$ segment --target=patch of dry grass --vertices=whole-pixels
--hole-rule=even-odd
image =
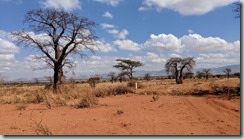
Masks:
[[[130,93],[138,94],[143,95],[187,95],[194,94],[192,95],[201,94],[206,94],[206,92],[213,92],[213,90],[221,92],[228,92],[230,93],[234,91],[237,95],[239,93],[235,90],[229,88],[233,88],[240,87],[240,78],[231,78],[229,79],[211,79],[207,80],[203,79],[186,79],[183,84],[175,84],[175,81],[172,79],[159,80],[141,81],[136,81],[143,87],[140,87],[136,90],[133,86],[134,84],[130,82],[125,82],[121,83],[117,82],[113,84],[109,82],[105,83],[101,83],[96,86],[96,88],[92,88],[88,83],[80,84],[66,84],[62,85],[60,89],[60,93],[54,95],[49,89],[45,89],[45,85],[1,85],[0,90],[0,104],[22,104],[35,103],[33,104],[44,103],[42,104],[48,103],[53,106],[67,106],[80,105],[81,108],[83,104],[89,106],[96,104],[91,101],[96,102],[95,98],[100,97],[107,97],[113,95],[120,95]]]

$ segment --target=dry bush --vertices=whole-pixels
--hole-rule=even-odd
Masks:
[[[137,82],[137,88],[140,89],[144,88],[143,84],[140,82],[133,80],[131,80],[127,82],[127,86],[133,88],[135,88]]]
[[[184,84],[180,85],[176,85],[174,81],[169,79],[163,80],[152,80],[143,82],[141,81],[137,83],[144,85],[143,87],[136,90],[135,91],[133,82],[125,82],[121,83],[117,82],[112,84],[113,83],[103,83],[97,84],[96,88],[91,88],[88,83],[78,84],[74,86],[71,84],[63,84],[61,87],[61,92],[57,94],[53,94],[51,90],[44,89],[44,85],[7,85],[2,85],[0,88],[0,103],[3,104],[24,104],[33,103],[37,104],[39,103],[46,104],[51,104],[57,106],[67,106],[80,104],[87,103],[88,108],[90,104],[89,99],[86,99],[85,95],[92,94],[94,98],[99,97],[104,97],[114,95],[121,95],[130,93],[134,93],[142,95],[156,95],[154,94],[163,95],[190,95],[201,96],[209,94],[229,94],[237,96],[240,95],[240,79],[236,78],[230,78],[229,80],[225,79],[213,79],[209,80],[189,79],[184,80]],[[130,85],[134,87],[128,87],[128,84]]]
[[[43,102],[44,99],[41,93],[40,89],[38,89],[33,86],[29,87],[25,86],[19,87],[15,85],[11,85],[13,86],[5,86],[5,87],[0,89],[0,93],[1,95],[0,99],[0,103],[8,104],[25,103],[39,103]]]
[[[225,86],[221,86],[215,85],[210,88],[212,89],[200,89],[198,88],[193,90],[193,91],[183,94],[186,95],[200,96],[209,95],[220,95],[235,96],[240,96],[240,87],[235,87]],[[179,93],[178,94],[179,96]]]
[[[210,94],[210,90],[206,90],[198,89],[199,88],[195,89],[191,92],[189,92],[183,95],[190,95],[197,96],[201,96]]]
[[[222,86],[213,86],[212,89],[212,93],[215,95],[220,95],[224,94],[229,95],[235,95],[240,96],[240,87],[236,87]]]
[[[54,104],[56,104],[56,106],[66,106],[67,104],[67,100],[62,97],[63,96],[57,95],[55,97],[54,95],[51,99]]]
[[[33,127],[35,132],[36,132],[37,135],[52,135],[52,133],[48,127],[46,125],[42,124],[42,122],[43,114],[40,121],[38,122],[32,119],[32,116],[33,110],[30,115],[30,120],[34,123],[35,127]]]
[[[159,99],[159,95],[153,95],[152,98],[153,99],[149,102],[154,102],[158,100]]]
[[[44,98],[43,94],[42,94],[38,92],[39,93],[35,93],[34,96],[33,103],[38,103],[36,104],[43,102],[44,102],[45,98]]]
[[[186,94],[178,90],[173,89],[170,94],[170,95],[175,96],[179,96],[184,95]]]
[[[131,88],[123,84],[117,83],[119,84],[113,84],[103,83],[105,84],[100,84],[100,86],[99,86],[95,89],[93,91],[96,97],[103,97],[101,98],[108,96],[115,95],[119,95],[131,93],[135,93],[135,91]]]
[[[131,93],[135,93],[135,91],[129,87],[122,85],[118,85],[120,86],[117,86],[114,88],[113,95],[119,95]]]
[[[95,91],[94,89],[94,93],[96,97],[102,97],[103,98],[107,96],[111,96],[112,95],[114,91],[114,87],[110,86],[104,86],[106,87],[101,87],[96,89]]]
[[[82,98],[81,98],[74,104],[71,106],[78,109],[79,108],[89,108],[93,106],[98,104],[98,101],[95,95],[96,94],[90,93],[85,93]]]

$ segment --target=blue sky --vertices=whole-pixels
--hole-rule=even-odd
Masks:
[[[134,60],[138,60],[146,65],[136,70],[162,70],[167,59],[175,56],[180,57],[185,57],[194,56],[197,63],[196,68],[212,68],[216,67],[236,64],[240,64],[240,19],[234,19],[235,15],[232,11],[234,7],[232,3],[237,1],[235,0],[161,0],[33,0],[0,0],[0,74],[10,80],[21,78],[31,78],[48,76],[52,76],[52,70],[48,70],[42,71],[33,69],[44,66],[44,63],[35,61],[31,58],[38,53],[34,50],[16,45],[13,40],[9,37],[9,33],[25,28],[22,22],[27,11],[37,8],[50,8],[63,9],[69,12],[74,12],[83,17],[87,17],[96,23],[95,34],[99,37],[98,41],[100,45],[95,55],[90,54],[86,60],[74,57],[74,60],[77,65],[74,70],[77,75],[90,75],[106,73],[113,71],[118,72],[112,66],[117,58],[128,58]],[[67,72],[68,76],[71,73]]]

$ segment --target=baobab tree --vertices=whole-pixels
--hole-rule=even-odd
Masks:
[[[150,73],[146,73],[144,76],[144,80],[148,81],[152,78],[151,77]]]
[[[109,72],[108,75],[110,77],[110,81],[113,83],[116,79],[116,75],[115,72]]]
[[[200,71],[199,71],[196,72],[196,77],[200,79],[206,75],[202,72]]]
[[[230,74],[231,70],[230,68],[227,68],[222,72],[226,73],[227,78],[229,79]]]
[[[4,76],[0,74],[0,84],[3,84],[5,80],[5,77]]]
[[[47,66],[43,69],[49,68],[53,69],[54,73],[53,78],[53,92],[57,94],[59,84],[61,84],[64,76],[63,69],[65,67],[73,68],[73,61],[68,57],[71,55],[78,55],[82,58],[86,56],[87,50],[93,53],[94,52],[91,46],[95,44],[95,39],[98,38],[94,35],[93,30],[95,23],[85,18],[78,17],[76,14],[67,12],[62,10],[48,9],[35,9],[27,12],[24,19],[24,23],[28,25],[28,28],[12,33],[12,36],[17,40],[18,44],[21,44],[25,46],[29,46],[33,48],[38,50],[40,53],[35,56],[34,58],[45,62]]]
[[[205,75],[206,80],[208,80],[208,79],[211,74],[211,69],[203,69],[203,72],[202,70],[204,77]]]
[[[144,65],[139,61],[135,61],[124,59],[118,59],[115,61],[119,61],[119,63],[117,63],[117,64],[112,67],[114,67],[121,70],[121,73],[124,75],[126,75],[130,78],[128,79],[133,79],[133,73],[135,72],[134,69],[135,68],[142,66]]]
[[[170,72],[173,76],[174,74],[174,76],[176,80],[176,84],[182,84],[183,82],[183,73],[184,69],[188,71],[188,72],[192,72],[191,71],[195,65],[195,62],[193,57],[184,58],[184,59],[178,57],[175,57],[168,59],[165,65],[165,69],[168,75]]]

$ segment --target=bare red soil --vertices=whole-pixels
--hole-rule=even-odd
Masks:
[[[224,98],[220,98],[215,96],[198,97],[186,96],[161,96],[154,103],[151,95],[146,96],[142,95],[129,95],[114,96],[99,99],[99,105],[91,108],[83,109],[78,109],[67,107],[54,107],[49,109],[43,104],[33,105],[35,104],[28,104],[25,110],[17,110],[16,108],[19,104],[11,105],[0,105],[0,134],[7,135],[36,135],[36,127],[33,120],[47,127],[51,131],[53,135],[240,135],[240,98],[228,100]]]

